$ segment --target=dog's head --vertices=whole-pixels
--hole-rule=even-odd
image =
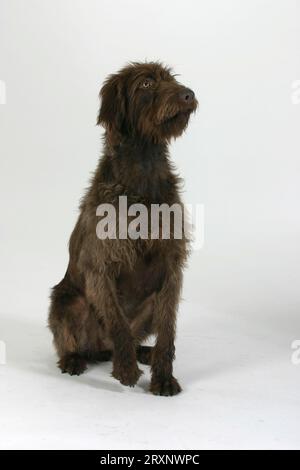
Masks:
[[[156,142],[161,142],[180,136],[188,124],[191,113],[197,109],[197,101],[193,91],[179,83],[169,68],[163,67],[160,63],[150,63],[132,63],[115,74],[109,76],[100,92],[101,104],[97,123],[104,126],[112,142],[120,142],[123,136],[132,136]]]

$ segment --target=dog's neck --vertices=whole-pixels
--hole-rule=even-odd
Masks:
[[[128,164],[136,165],[138,170],[142,171],[144,176],[150,171],[159,168],[161,168],[168,158],[168,145],[165,143],[157,143],[141,139],[134,138],[124,138],[118,146],[114,147],[113,151],[116,158],[125,162]]]
[[[170,198],[173,200],[177,198],[178,177],[173,173],[169,160],[168,147],[167,143],[155,143],[143,140],[126,138],[117,146],[112,147],[106,140],[105,145],[105,155],[100,164],[100,179],[105,179],[107,183],[119,184],[126,189],[127,194],[131,194],[154,203],[170,202]]]

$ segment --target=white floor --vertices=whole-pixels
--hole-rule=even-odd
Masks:
[[[144,367],[145,374],[134,389],[123,387],[110,376],[111,363],[91,367],[88,372],[78,378],[62,375],[56,367],[50,334],[45,326],[45,317],[41,318],[37,315],[0,315],[0,339],[5,340],[7,349],[7,364],[0,366],[0,448],[5,449],[53,448],[58,449],[157,449],[300,448],[300,365],[293,365],[291,361],[291,343],[300,331],[299,318],[285,322],[267,318],[222,314],[199,310],[196,304],[182,303],[178,328],[177,355],[175,371],[184,389],[182,394],[174,398],[156,397],[148,393],[149,371]]]

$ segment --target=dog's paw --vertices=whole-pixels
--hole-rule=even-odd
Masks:
[[[118,380],[119,380],[121,384],[132,387],[136,384],[138,380],[143,373],[137,366],[136,364],[130,368],[126,367],[118,366],[114,365],[112,376]]]
[[[150,386],[150,390],[154,395],[167,396],[173,396],[179,394],[182,390],[177,380],[172,376],[170,378],[160,379],[152,378]]]
[[[81,375],[87,368],[87,363],[85,359],[76,354],[70,354],[61,358],[58,362],[58,366],[61,370],[62,373],[67,373],[71,375]]]

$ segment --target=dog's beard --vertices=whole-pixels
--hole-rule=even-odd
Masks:
[[[159,130],[161,134],[167,138],[178,137],[183,133],[187,126],[189,121],[190,116],[192,111],[190,110],[178,110],[171,115],[166,116],[159,125]]]
[[[161,123],[162,125],[166,124],[170,125],[174,124],[175,125],[180,123],[181,122],[185,122],[189,119],[191,112],[190,110],[186,111],[179,110],[179,111],[170,116],[165,117]]]
[[[153,110],[145,109],[140,114],[134,126],[145,138],[151,138],[157,142],[168,140],[178,137],[184,132],[189,122],[190,115],[196,110],[192,107],[188,109],[182,107],[175,103],[162,106],[153,112]]]

